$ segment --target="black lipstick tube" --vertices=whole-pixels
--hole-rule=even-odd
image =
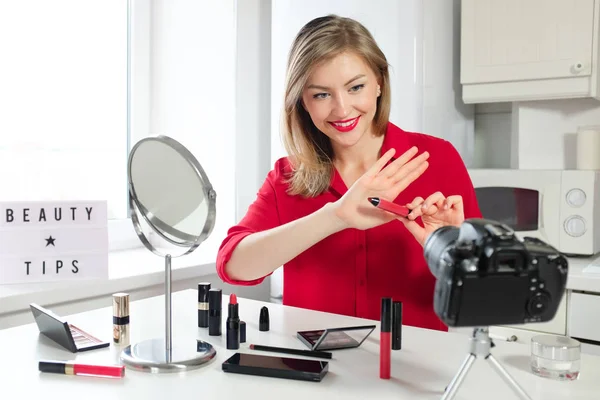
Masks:
[[[198,284],[198,327],[202,327],[205,328],[209,326],[209,305],[208,300],[209,290],[212,288],[210,283],[203,282]]]
[[[239,349],[240,345],[240,327],[239,308],[239,304],[233,304],[229,303],[228,308],[228,317],[226,323],[226,343],[227,349]]]
[[[221,336],[222,312],[222,290],[214,288],[209,290],[209,336]]]
[[[398,301],[394,301],[392,308],[392,350],[401,350],[402,332],[402,302]]]

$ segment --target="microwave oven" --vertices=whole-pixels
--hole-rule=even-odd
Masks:
[[[600,171],[586,170],[530,170],[508,169],[468,169],[475,190],[479,207],[484,218],[501,222],[512,228],[519,237],[529,236],[538,238],[549,244],[565,255],[578,256],[591,256],[600,252]]]

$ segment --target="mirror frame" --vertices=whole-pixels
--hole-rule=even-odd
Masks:
[[[139,213],[149,226],[163,239],[174,245],[182,247],[190,247],[183,255],[192,252],[205,240],[209,237],[214,227],[216,219],[216,193],[205,172],[198,161],[190,151],[177,141],[167,136],[159,135],[142,139],[136,143],[129,153],[127,169],[128,191],[130,214],[136,234],[145,246],[155,254],[163,255],[149,242],[143,231],[137,214]],[[206,220],[200,235],[191,235],[173,228],[149,212],[140,202],[137,196],[131,174],[133,158],[139,146],[151,141],[158,142],[169,147],[177,152],[192,168],[199,178],[208,208]],[[175,240],[169,237],[165,233],[173,236],[181,241]]]

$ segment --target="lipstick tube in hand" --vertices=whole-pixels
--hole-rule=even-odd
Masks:
[[[399,205],[395,203],[376,197],[369,197],[368,199],[371,204],[376,207],[399,216],[406,217],[408,216],[411,210],[404,206]]]

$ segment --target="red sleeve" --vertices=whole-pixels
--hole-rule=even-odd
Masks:
[[[280,225],[279,217],[277,207],[276,194],[274,188],[278,173],[276,169],[270,172],[258,192],[255,200],[249,207],[246,214],[239,223],[229,229],[227,235],[220,246],[217,256],[216,265],[217,273],[223,282],[230,284],[247,286],[260,284],[265,277],[250,281],[240,281],[231,279],[225,272],[225,265],[230,259],[234,250],[241,240],[250,234],[270,229]]]
[[[445,196],[453,195],[457,194],[462,196],[463,200],[465,219],[474,218],[482,218],[474,188],[466,167],[462,158],[456,149],[450,142],[446,141],[447,145],[446,151],[448,163],[448,171],[452,171],[448,193],[444,193]]]

